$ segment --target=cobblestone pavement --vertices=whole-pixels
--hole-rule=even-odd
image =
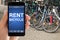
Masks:
[[[55,33],[47,33],[43,31],[38,31],[33,28],[29,27],[31,28],[28,30],[26,30],[26,35],[23,37],[19,37],[19,40],[60,40],[60,29]],[[0,20],[3,14],[2,10],[4,10],[4,9],[0,7]]]

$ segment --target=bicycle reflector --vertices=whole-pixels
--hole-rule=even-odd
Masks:
[[[53,20],[53,16],[51,14],[50,16],[50,24],[52,24]]]

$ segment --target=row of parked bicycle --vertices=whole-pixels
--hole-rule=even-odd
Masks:
[[[26,1],[28,0],[17,0],[15,1],[20,1],[25,2],[25,10],[26,8],[25,13],[31,16],[31,21],[30,19],[31,23],[31,27],[32,27],[38,30],[44,30],[45,32],[49,32],[50,33],[55,32],[59,29],[60,25],[59,26],[60,22],[60,0],[45,0],[41,1],[33,0]]]
[[[60,22],[60,13],[59,8],[60,10],[59,5],[53,5],[51,4],[49,5],[47,0],[45,2],[41,2],[37,1],[39,2],[33,1],[26,1],[25,4],[26,7],[24,8],[26,8],[25,13],[31,16],[31,21],[30,19],[31,23],[31,27],[32,27],[38,30],[43,30],[50,33],[55,32],[59,29],[60,25],[59,26]]]

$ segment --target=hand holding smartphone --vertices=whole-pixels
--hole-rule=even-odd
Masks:
[[[8,35],[11,36],[24,36],[25,34],[25,3],[21,2],[9,2],[8,5]]]

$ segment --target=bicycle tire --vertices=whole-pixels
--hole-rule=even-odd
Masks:
[[[35,19],[34,18],[30,21],[32,21],[32,26],[30,27],[36,28],[34,29],[41,31],[39,30],[43,30],[42,26],[42,22],[44,17],[44,13],[42,13],[42,16],[41,13],[38,13],[35,17],[34,15]],[[39,16],[41,15],[41,17]],[[39,17],[39,18],[38,19],[38,17]]]
[[[57,31],[59,27],[59,21],[55,15],[54,17],[54,19],[55,17],[58,22],[57,26],[55,24],[54,28],[56,26],[56,28],[52,30],[50,28],[50,30],[46,28],[52,25],[45,26],[45,25],[49,24],[48,23],[42,26],[44,31],[49,33],[53,33]],[[44,21],[46,19],[45,17]],[[48,17],[48,16],[47,15],[47,17]],[[43,23],[44,23],[44,22],[43,21]],[[53,23],[53,25],[54,25],[54,24]],[[53,27],[54,26],[52,26],[52,27]]]

